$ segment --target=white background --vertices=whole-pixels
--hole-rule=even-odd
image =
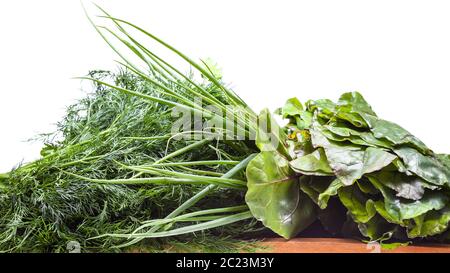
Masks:
[[[296,96],[301,100],[324,98],[337,99],[341,92],[359,90],[381,117],[398,123],[420,138],[437,152],[450,153],[449,107],[450,103],[450,1],[361,1],[287,1],[238,0],[217,1],[129,0],[95,1],[115,16],[131,21],[159,36],[193,58],[211,57],[221,65],[227,81],[256,110],[266,107],[273,109],[281,105],[288,97]],[[39,156],[40,143],[29,144],[24,141],[37,134],[54,130],[54,125],[64,113],[64,108],[83,96],[80,81],[70,78],[84,75],[92,69],[117,69],[113,60],[117,58],[89,24],[78,0],[52,0],[30,1],[11,0],[0,3],[0,171],[6,171],[22,160],[29,161]],[[90,15],[98,14],[86,0]]]

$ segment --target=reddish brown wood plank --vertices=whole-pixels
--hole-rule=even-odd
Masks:
[[[267,252],[274,253],[376,253],[380,252],[385,253],[450,253],[450,245],[433,245],[429,244],[425,245],[401,246],[393,250],[387,250],[381,249],[377,244],[366,244],[359,241],[349,239],[327,238],[296,238],[288,241],[280,238],[264,239],[263,245],[268,247]]]

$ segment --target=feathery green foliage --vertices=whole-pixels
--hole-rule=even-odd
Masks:
[[[137,172],[123,166],[127,165],[144,166],[164,158],[168,152],[178,151],[193,143],[185,140],[169,141],[172,118],[168,106],[156,103],[148,103],[140,98],[117,92],[96,83],[93,93],[68,108],[66,116],[58,125],[58,131],[45,137],[45,146],[42,150],[42,159],[20,166],[1,178],[4,187],[0,192],[0,251],[65,252],[68,241],[80,242],[82,251],[113,251],[112,247],[121,241],[112,237],[88,240],[90,238],[109,233],[131,233],[145,221],[164,217],[205,187],[194,183],[182,184],[154,184],[132,185],[93,183],[72,175],[85,176],[104,179],[124,179],[132,177]],[[234,151],[222,143],[209,142],[156,165],[159,170],[181,171],[190,175],[199,175],[182,165],[184,161],[188,167],[201,160],[194,171],[201,171],[222,174],[234,166],[248,154]],[[146,251],[164,250],[161,246],[172,240],[176,242],[183,238],[195,245],[197,240],[199,251],[204,247],[214,252],[214,246],[221,250],[231,251],[240,244],[231,239],[223,246],[213,241],[212,237],[234,235],[255,229],[251,220],[245,224],[234,225],[234,229],[217,229],[211,232],[203,231],[183,237],[145,242]],[[98,80],[111,79],[118,86],[150,95],[161,96],[153,85],[126,71],[115,74],[99,71],[90,73],[90,77]],[[243,191],[216,187],[208,192],[208,196],[190,209],[194,211],[205,208],[223,207],[243,202]],[[233,160],[222,160],[224,153]]]

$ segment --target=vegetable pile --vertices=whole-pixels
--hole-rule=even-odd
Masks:
[[[450,239],[450,156],[434,153],[418,139],[396,124],[379,118],[358,92],[344,93],[336,103],[328,99],[310,100],[303,104],[294,97],[274,113],[289,122],[284,126],[279,126],[269,111],[265,109],[258,115],[235,93],[224,84],[218,68],[209,61],[195,62],[154,35],[131,23],[111,16],[102,9],[102,17],[116,28],[98,26],[89,18],[96,30],[120,58],[121,71],[115,74],[103,71],[94,71],[82,79],[92,81],[94,90],[89,96],[70,107],[55,133],[41,136],[45,143],[41,159],[20,166],[0,176],[0,252],[66,252],[75,241],[84,252],[105,251],[251,251],[259,247],[247,238],[258,239],[268,229],[288,239],[298,235],[314,223],[319,223],[333,236],[355,237],[366,241],[397,244],[419,239],[446,241]],[[185,74],[145,45],[132,32],[168,51],[191,67],[191,73]],[[201,114],[201,120],[193,123],[190,129],[174,133],[174,109]],[[197,125],[213,120],[227,129],[207,127],[199,130]],[[229,107],[239,108],[240,112],[231,117],[214,113],[226,113]],[[229,132],[242,132],[244,138],[235,136]],[[230,119],[238,121],[228,126]],[[126,49],[129,57],[119,47]]]

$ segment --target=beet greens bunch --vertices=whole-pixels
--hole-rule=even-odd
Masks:
[[[248,190],[246,196],[246,201],[253,215],[267,226],[285,238],[291,238],[318,219],[326,229],[333,233],[348,236],[361,236],[369,241],[394,242],[404,242],[418,238],[429,238],[445,240],[449,238],[448,226],[450,221],[449,187],[450,183],[450,155],[436,154],[418,139],[397,124],[379,118],[358,91],[342,94],[337,103],[327,99],[307,101],[303,106],[296,97],[288,100],[285,106],[276,111],[284,118],[289,119],[289,124],[285,127],[276,150],[265,147],[263,143],[256,142],[262,151],[249,163],[247,170]]]

